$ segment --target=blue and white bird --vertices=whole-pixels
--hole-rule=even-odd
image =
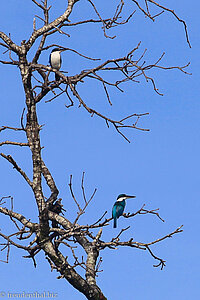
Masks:
[[[64,52],[64,49],[56,48],[54,48],[51,52],[50,56],[49,57],[49,62],[52,68],[57,70],[58,72],[61,67],[62,61],[62,59],[60,54],[63,50]],[[59,81],[60,77],[59,75],[55,73],[55,80],[58,81]]]
[[[133,198],[137,197],[136,196],[132,196],[124,194],[120,194],[117,198],[117,200],[114,204],[112,210],[112,216],[114,220],[114,226],[112,227],[116,228],[117,226],[117,219],[123,214],[125,207],[126,203],[126,199]]]

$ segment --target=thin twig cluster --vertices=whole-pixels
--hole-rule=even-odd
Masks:
[[[91,196],[87,199],[84,184],[85,173],[83,172],[81,183],[81,187],[83,202],[84,204],[82,208],[73,191],[72,179],[72,175],[70,175],[69,189],[70,190],[71,198],[74,202],[77,208],[77,216],[74,221],[70,221],[65,217],[57,213],[53,209],[48,211],[49,218],[54,226],[49,229],[50,234],[50,238],[57,252],[59,251],[59,245],[63,245],[70,251],[74,261],[74,265],[68,265],[68,268],[74,268],[81,267],[87,271],[87,263],[82,255],[81,259],[76,255],[75,250],[77,247],[77,240],[73,237],[87,239],[88,243],[91,243],[98,253],[105,248],[116,249],[121,246],[130,247],[148,251],[154,259],[160,262],[153,267],[161,267],[162,270],[165,265],[165,261],[154,254],[151,248],[151,246],[173,236],[177,233],[182,232],[183,225],[177,228],[172,232],[162,237],[150,242],[138,242],[131,238],[126,241],[121,241],[121,235],[131,227],[129,226],[122,229],[109,241],[105,241],[101,239],[104,227],[111,225],[112,217],[108,218],[105,218],[108,212],[104,212],[101,217],[92,224],[80,225],[77,223],[82,214],[84,214],[90,202],[94,199],[97,189],[95,189]],[[34,266],[36,266],[35,256],[43,249],[38,243],[37,232],[39,229],[39,224],[33,223],[20,214],[13,212],[13,198],[9,196],[7,197],[2,197],[0,201],[0,212],[9,216],[17,229],[17,231],[8,236],[5,235],[0,232],[0,236],[6,240],[6,243],[2,243],[2,251],[7,249],[6,262],[8,262],[11,245],[15,246],[26,251],[30,254],[24,257],[33,259]],[[144,215],[151,214],[157,216],[164,223],[164,219],[159,214],[159,209],[147,210],[144,204],[140,209],[133,213],[123,213],[123,218],[132,218],[138,215]],[[4,208],[2,207],[7,199],[11,199],[11,209]],[[15,238],[20,241],[28,240],[29,241],[27,245],[17,243],[12,239]],[[58,269],[48,257],[52,269]],[[99,265],[96,266],[95,277],[99,271]],[[69,253],[65,258],[65,263],[66,265],[69,258]],[[96,235],[92,232],[97,229]],[[83,246],[84,250],[88,249]],[[100,260],[102,264],[102,256]],[[60,198],[60,205],[62,207]]]

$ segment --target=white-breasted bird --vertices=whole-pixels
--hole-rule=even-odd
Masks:
[[[117,226],[117,220],[122,214],[123,216],[124,209],[126,204],[126,200],[130,198],[134,198],[137,196],[132,196],[124,194],[120,194],[117,198],[117,199],[113,206],[112,211],[112,217],[114,220],[114,226],[112,227],[116,228]]]
[[[60,53],[63,51],[64,51],[64,49],[56,48],[54,48],[51,52],[50,56],[49,57],[49,62],[52,68],[57,69],[55,70],[59,70],[61,68],[62,60]],[[59,81],[60,77],[59,75],[55,73],[55,80],[58,81]]]

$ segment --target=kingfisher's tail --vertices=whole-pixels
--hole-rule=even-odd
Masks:
[[[114,218],[114,223],[113,228],[116,228],[117,226],[117,218]]]
[[[55,81],[59,81],[60,80],[60,76],[59,75],[55,73]]]

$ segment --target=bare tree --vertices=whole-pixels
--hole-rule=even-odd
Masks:
[[[0,46],[4,50],[3,54],[8,56],[7,60],[0,60],[2,64],[15,66],[19,68],[25,96],[25,108],[21,116],[21,127],[14,127],[7,125],[1,127],[0,132],[5,131],[23,132],[26,142],[18,142],[7,140],[1,142],[0,146],[13,146],[28,147],[32,155],[32,178],[29,178],[23,168],[23,163],[18,163],[12,155],[0,153],[1,157],[8,161],[13,167],[24,179],[32,191],[37,205],[39,217],[36,224],[20,213],[13,211],[13,197],[1,197],[0,204],[0,212],[9,217],[16,227],[16,231],[7,236],[0,231],[0,235],[4,241],[1,245],[3,250],[7,251],[5,262],[9,262],[9,254],[11,246],[25,250],[28,254],[24,257],[32,259],[35,267],[38,252],[43,251],[51,267],[60,273],[59,278],[65,278],[72,286],[85,295],[87,299],[106,299],[96,281],[96,277],[100,269],[102,258],[99,253],[106,248],[113,249],[123,246],[146,250],[156,262],[155,267],[165,267],[165,261],[153,253],[152,246],[182,231],[182,226],[156,240],[147,243],[134,241],[132,237],[125,241],[121,240],[122,233],[130,228],[124,228],[108,241],[101,240],[103,228],[110,225],[112,218],[106,218],[106,211],[92,224],[78,225],[79,219],[95,196],[96,188],[89,198],[86,197],[84,181],[84,172],[81,182],[81,187],[84,204],[83,208],[73,191],[72,176],[70,177],[69,186],[72,198],[77,207],[77,216],[73,222],[63,215],[62,199],[58,198],[59,192],[52,174],[42,158],[40,135],[42,127],[39,123],[36,110],[38,103],[49,97],[46,102],[56,101],[59,96],[64,94],[69,102],[66,108],[73,106],[76,100],[91,116],[95,115],[104,121],[108,127],[112,125],[123,138],[130,142],[124,130],[129,129],[148,130],[139,125],[140,120],[149,113],[132,113],[119,120],[113,119],[109,116],[105,115],[89,106],[80,94],[79,89],[80,84],[88,88],[86,78],[101,83],[108,104],[113,105],[107,87],[112,87],[122,92],[123,83],[129,81],[133,83],[138,82],[138,77],[143,77],[147,82],[151,82],[155,92],[161,95],[157,87],[155,80],[150,73],[152,69],[171,70],[175,69],[188,75],[186,69],[189,64],[182,66],[163,66],[161,63],[164,53],[155,62],[147,63],[143,60],[147,50],[140,50],[141,43],[122,57],[108,59],[103,62],[99,62],[100,59],[87,56],[74,49],[55,44],[47,45],[48,37],[60,32],[63,37],[68,34],[71,28],[90,23],[101,24],[104,36],[111,39],[115,38],[108,33],[110,28],[120,26],[130,21],[134,15],[136,9],[153,21],[165,12],[173,15],[184,27],[187,42],[190,46],[186,23],[172,10],[152,0],[136,1],[130,1],[120,0],[111,18],[105,18],[100,14],[95,1],[87,0],[96,14],[96,18],[80,20],[69,21],[69,17],[72,12],[81,1],[77,0],[66,0],[66,9],[61,16],[50,22],[49,17],[51,6],[48,6],[48,0],[39,1],[32,0],[36,8],[40,10],[43,15],[35,17],[33,21],[33,30],[28,40],[22,40],[21,45],[14,43],[11,35],[0,32],[1,41]],[[42,53],[53,47],[57,47],[65,51],[71,51],[80,56],[95,62],[93,67],[72,76],[67,76],[64,71],[53,70],[50,66],[38,63]],[[143,205],[136,213],[123,214],[123,218],[133,218],[137,215],[151,214],[163,221],[159,214],[158,209],[147,210]],[[124,4],[134,7],[130,16],[123,17]],[[30,62],[27,57],[32,48],[39,39],[39,45]],[[51,193],[46,199],[42,183],[43,177]],[[50,72],[54,72],[60,77],[60,81],[50,81],[49,76]],[[61,249],[61,244],[66,247],[69,256],[64,256]],[[114,71],[118,75],[118,80],[113,82],[112,75]],[[82,250],[84,254],[81,258],[76,251],[77,248]],[[12,208],[8,209],[5,205],[10,199]],[[157,9],[157,13],[152,16],[151,9]],[[43,23],[42,27],[36,26],[39,22]],[[85,277],[81,276],[84,271]]]

